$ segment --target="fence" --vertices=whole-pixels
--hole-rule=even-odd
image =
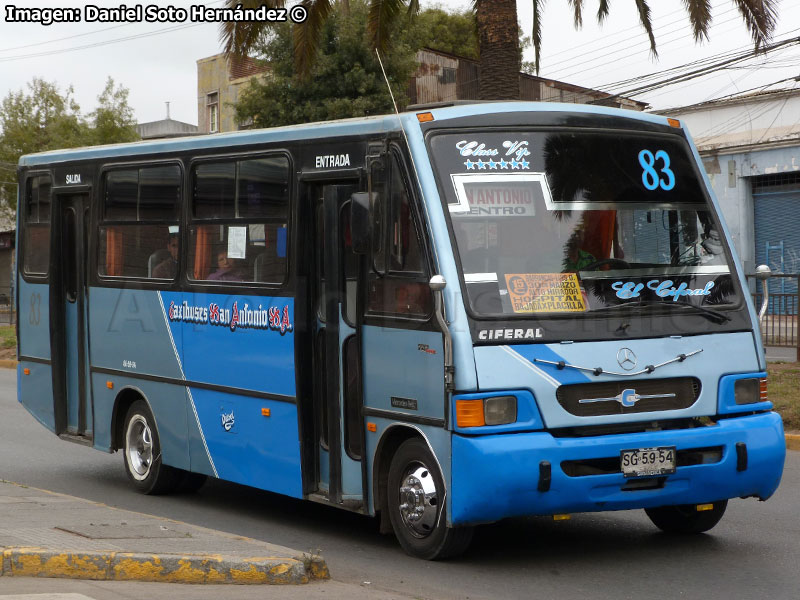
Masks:
[[[767,311],[761,329],[763,343],[768,346],[798,347],[798,358],[800,361],[800,346],[798,338],[798,310],[800,295],[798,284],[800,280],[800,274],[773,274],[769,280],[769,297]],[[756,310],[760,310],[763,299],[762,285],[756,283],[756,292],[752,295]],[[755,275],[748,275],[748,281],[755,281]]]
[[[13,289],[9,286],[0,286],[0,325],[6,324],[8,325],[12,325],[16,323],[16,312],[13,299]]]

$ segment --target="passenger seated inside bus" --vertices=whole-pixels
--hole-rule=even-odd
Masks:
[[[179,237],[178,233],[170,233],[166,250],[159,250],[151,255],[148,263],[148,267],[150,271],[149,275],[154,278],[165,279],[173,279],[177,272],[178,261]]]
[[[208,280],[223,281],[243,281],[245,278],[241,268],[236,259],[228,258],[228,251],[225,249],[221,249],[216,252],[217,262],[217,269],[207,277]]]

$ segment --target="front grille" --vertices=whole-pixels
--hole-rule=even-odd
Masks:
[[[565,385],[560,386],[556,392],[557,401],[566,411],[573,415],[583,417],[629,414],[684,409],[689,407],[699,398],[701,387],[699,379],[690,376],[682,378],[654,379],[630,381],[589,383]],[[622,400],[633,401],[631,406],[624,406]],[[605,400],[581,403],[581,400],[599,400]],[[645,396],[668,396],[649,398]]]

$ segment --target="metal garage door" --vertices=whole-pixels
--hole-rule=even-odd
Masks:
[[[767,264],[774,272],[800,274],[800,173],[758,176],[752,179],[754,206],[755,250],[756,265]],[[774,293],[797,293],[797,278],[777,278],[770,283],[770,291]]]

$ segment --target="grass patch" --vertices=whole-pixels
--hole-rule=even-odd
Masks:
[[[784,421],[784,426],[787,431],[800,431],[800,363],[769,363],[768,368],[768,389],[769,399],[775,407],[776,411],[780,413]]]
[[[11,326],[0,326],[0,348],[16,348],[16,334],[15,327]]]

